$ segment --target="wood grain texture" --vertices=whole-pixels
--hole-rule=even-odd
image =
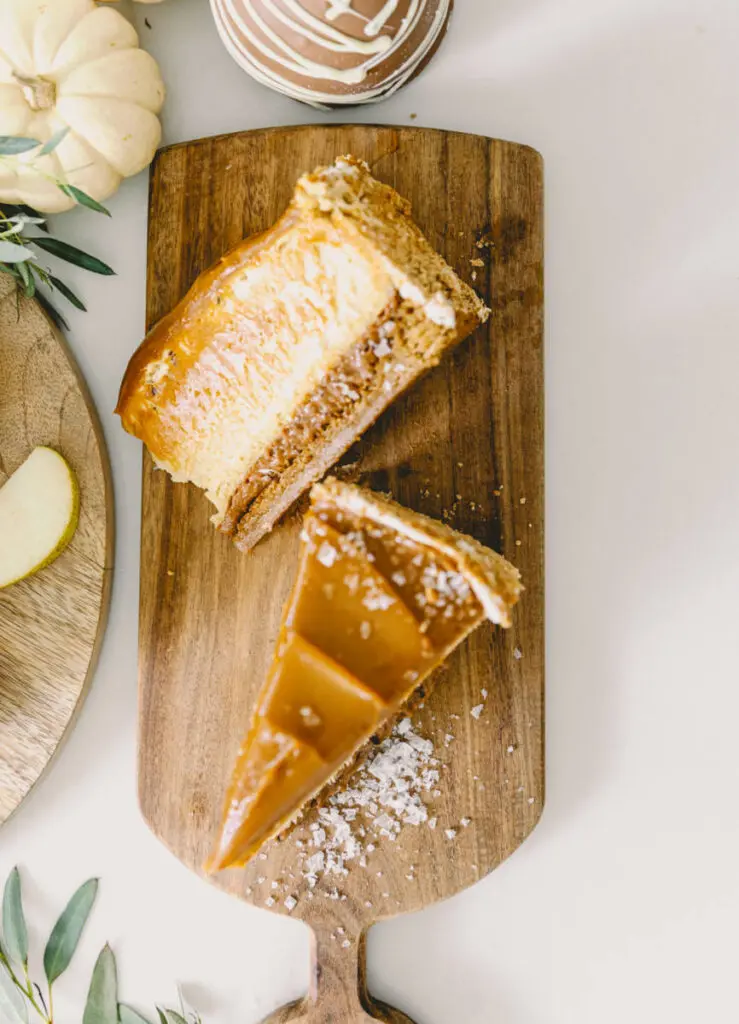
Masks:
[[[46,768],[75,718],[94,670],[107,616],[113,561],[114,526],[113,500],[107,451],[94,407],[66,344],[36,302],[20,297],[11,278],[0,277],[0,486],[38,445],[47,445],[59,451],[72,466],[81,487],[80,523],[71,544],[54,563],[35,575],[0,592],[0,824],[11,815]]]
[[[536,825],[544,799],[543,706],[543,413],[542,172],[539,154],[525,147],[474,136],[419,129],[348,126],[275,129],[204,140],[164,150],[154,164],[151,186],[147,318],[152,325],[180,299],[197,275],[242,238],[269,226],[285,208],[299,173],[349,152],[368,161],[375,175],[411,200],[416,221],[460,275],[477,289],[494,311],[490,321],[386,413],[345,458],[368,484],[411,507],[445,520],[502,552],[520,567],[527,588],[508,633],[483,626],[448,660],[433,694],[413,719],[447,765],[434,808],[439,827],[406,827],[395,843],[379,843],[366,870],[356,868],[338,882],[320,882],[312,899],[298,868],[296,841],[315,812],[292,836],[270,845],[267,858],[214,878],[215,884],[260,906],[272,895],[281,913],[288,893],[299,900],[292,915],[308,922],[316,933],[315,985],[306,1000],[269,1018],[325,1024],[379,1019],[398,1023],[409,1019],[372,1001],[364,988],[364,933],[374,921],[446,898],[483,877],[516,849]],[[198,872],[214,836],[232,763],[272,653],[282,606],[294,578],[300,515],[293,514],[249,556],[242,555],[210,525],[211,506],[196,488],[174,484],[144,456],[141,575],[139,791],[144,818],[178,858]],[[483,700],[481,690],[489,692],[479,721],[469,713]],[[454,841],[445,838],[446,827],[458,830]],[[341,898],[327,898],[335,883]]]

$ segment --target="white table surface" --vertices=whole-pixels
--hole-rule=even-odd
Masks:
[[[548,804],[541,824],[523,848],[491,877],[446,904],[376,927],[369,942],[371,990],[425,1024],[684,1024],[735,1019],[739,902],[739,624],[739,3],[721,0],[458,0],[452,30],[438,58],[420,80],[383,105],[349,113],[358,120],[446,127],[528,142],[545,154],[547,199],[548,577]],[[36,944],[76,884],[94,873],[103,879],[99,902],[72,970],[59,984],[59,1022],[79,1021],[93,959],[106,938],[118,953],[122,995],[144,1008],[174,998],[177,980],[211,1024],[251,1024],[306,989],[309,939],[302,925],[241,904],[192,876],[150,835],[137,810],[135,787],[136,656],[140,449],[111,416],[121,375],[144,325],[146,175],[128,182],[110,203],[113,221],[75,210],[56,229],[115,265],[116,279],[69,274],[90,312],[71,315],[71,343],[99,405],[113,463],[118,521],[117,565],[110,622],[96,679],[76,729],[53,769],[0,834],[0,875],[21,864]],[[166,142],[260,126],[332,120],[253,84],[221,49],[205,0],[168,0],[133,12],[145,44],[159,60],[170,92],[163,118]]]

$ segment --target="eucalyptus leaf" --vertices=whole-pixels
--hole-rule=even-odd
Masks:
[[[77,889],[54,926],[44,952],[44,970],[50,985],[67,969],[76,949],[82,932],[94,902],[98,886],[98,879],[90,879]]]
[[[117,974],[115,958],[110,946],[106,944],[101,951],[94,967],[83,1017],[82,1024],[118,1024],[117,979]]]
[[[17,243],[6,240],[0,240],[0,262],[5,263],[19,263],[35,257],[32,251],[25,246]]]
[[[26,966],[28,959],[28,939],[27,928],[22,903],[21,881],[17,866],[15,867],[8,878],[4,889],[2,909],[2,929],[4,941],[4,947],[11,960]]]
[[[49,154],[54,151],[70,130],[69,126],[67,126],[54,133],[44,145],[40,151],[39,156],[44,156]]]
[[[128,1004],[120,1003],[118,1007],[119,1024],[150,1024],[149,1019],[144,1016]]]
[[[77,203],[94,211],[104,214],[109,217],[112,217],[109,211],[97,201],[82,190],[74,186],[59,183],[58,187],[64,194],[71,198]]]
[[[82,311],[86,311],[86,307],[82,301],[78,297],[64,282],[52,275],[49,275],[49,281],[53,287],[57,290],[73,305],[78,309]]]
[[[22,280],[24,293],[29,298],[33,298],[36,291],[36,286],[32,273],[27,262],[21,262],[16,265],[18,270],[19,275]]]
[[[28,1024],[28,1005],[23,995],[13,982],[10,977],[4,970],[0,970],[0,1019],[5,1024]]]
[[[32,138],[0,135],[0,156],[11,156],[21,154],[29,151],[41,145],[40,141]]]
[[[159,1016],[160,1024],[187,1024],[186,1020],[178,1011],[168,1008],[157,1006],[157,1012]]]
[[[40,248],[68,262],[81,267],[91,272],[103,275],[112,275],[116,274],[107,264],[75,247],[56,238],[35,236],[27,239],[27,243],[36,245]]]

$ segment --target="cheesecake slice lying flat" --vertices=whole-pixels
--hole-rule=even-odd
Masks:
[[[372,735],[384,729],[422,682],[485,619],[505,627],[522,588],[518,571],[497,553],[446,526],[366,490],[333,480],[313,488],[311,507],[305,519],[296,583],[286,604],[272,667],[259,695],[250,728],[238,756],[227,797],[221,831],[207,868],[210,872],[245,864],[267,840],[279,833],[349,763]]]
[[[346,157],[299,179],[291,205],[278,222],[262,235],[246,240],[198,279],[180,304],[153,329],[131,360],[122,384],[117,409],[125,429],[144,441],[157,465],[178,481],[190,481],[204,490],[215,507],[213,521],[245,551],[253,547],[305,490],[318,481],[391,402],[487,318],[489,310],[429,244],[411,218],[409,204],[391,188],[375,180],[364,162]]]

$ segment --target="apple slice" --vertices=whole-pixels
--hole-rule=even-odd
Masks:
[[[0,589],[25,578],[54,561],[70,542],[77,527],[79,510],[79,487],[72,469],[59,453],[49,447],[37,447],[0,490]]]

